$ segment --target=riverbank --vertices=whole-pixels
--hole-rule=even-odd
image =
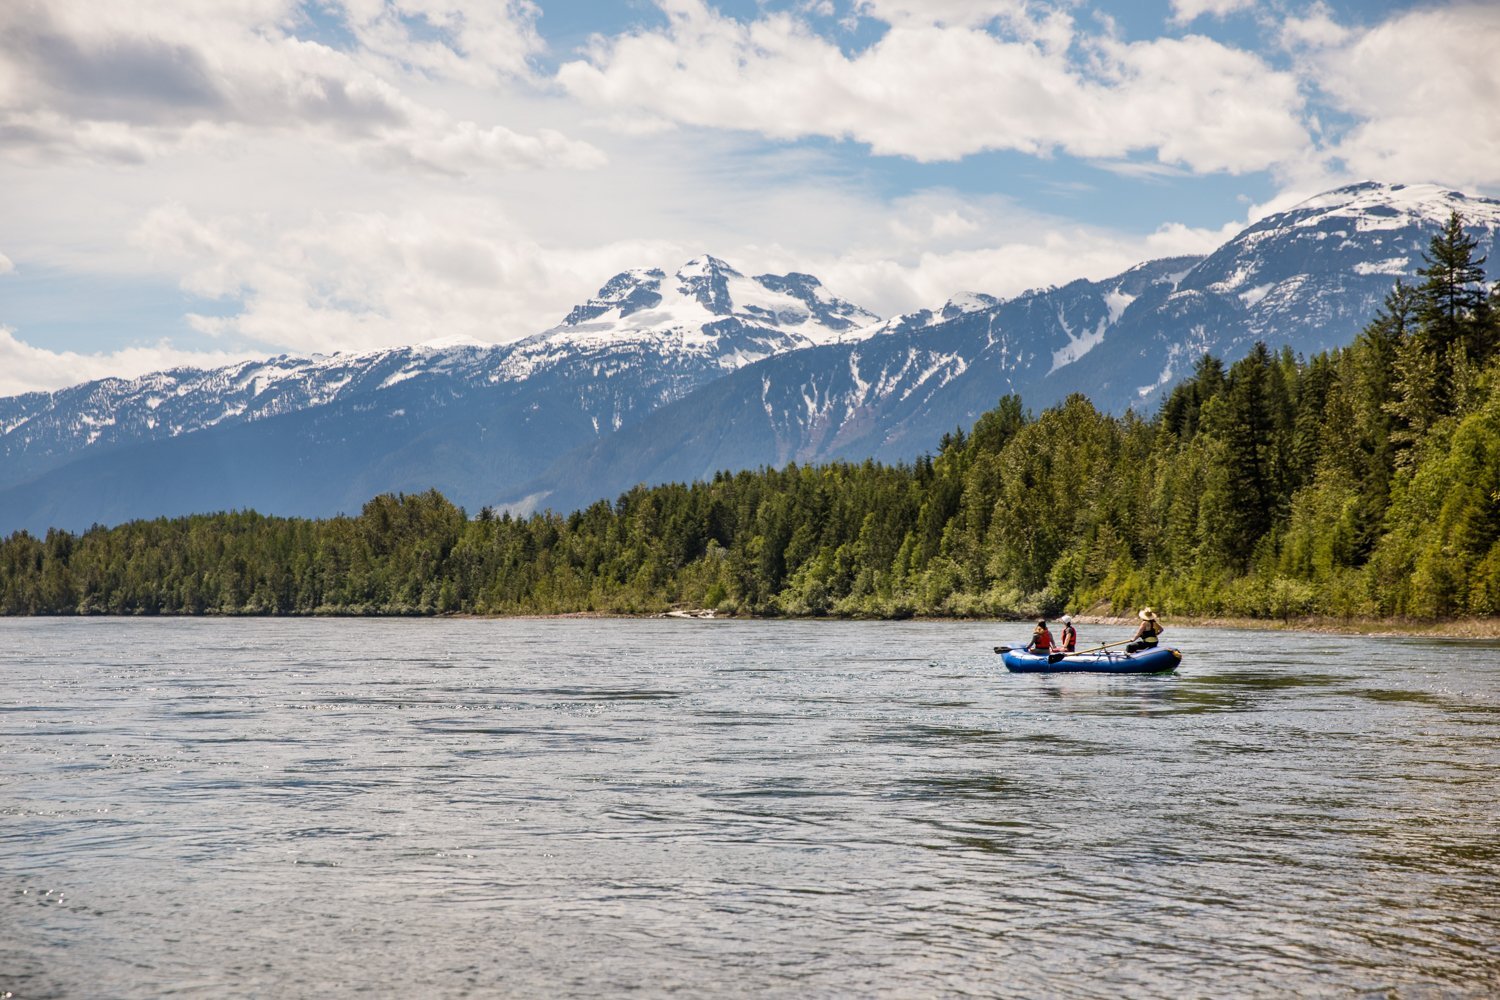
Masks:
[[[1024,622],[1030,619],[1021,615],[996,619],[924,615],[881,618],[874,616],[812,616],[728,614],[710,609],[674,609],[656,612],[581,611],[552,613],[519,613],[515,614],[387,612],[327,608],[308,613],[278,615],[273,613],[207,611],[196,614],[168,613],[144,614],[0,615],[0,619],[77,617],[82,618],[275,618],[462,619],[564,620],[655,619],[739,621],[759,620],[766,621],[900,621],[967,622],[983,621]],[[1166,629],[1211,628],[1303,632],[1352,635],[1500,640],[1500,617],[1428,621],[1401,619],[1352,619],[1312,616],[1273,620],[1238,617],[1161,614]],[[1139,623],[1135,616],[1080,614],[1073,617],[1080,626],[1134,629]]]
[[[1354,635],[1500,640],[1500,617],[1426,621],[1404,619],[1346,618],[1308,616],[1285,619],[1259,619],[1243,617],[1174,615],[1162,614],[1162,623],[1168,628],[1213,628],[1305,632]],[[601,618],[667,618],[697,620],[798,620],[798,616],[746,616],[716,612],[712,609],[681,608],[662,612],[635,615],[604,612],[575,612],[552,615],[525,615],[520,617],[540,619]],[[1073,618],[1078,625],[1133,629],[1140,623],[1135,616],[1080,614]],[[887,620],[972,621],[976,619],[935,616],[916,616],[912,618]],[[854,620],[846,618],[831,617],[823,620]],[[1018,615],[1014,621],[1028,620]]]
[[[1470,639],[1500,639],[1500,618],[1463,619],[1433,622],[1398,619],[1350,619],[1316,616],[1295,617],[1287,619],[1260,619],[1233,617],[1164,616],[1162,620],[1167,629],[1194,627],[1309,632],[1335,634]],[[1135,617],[1081,615],[1074,618],[1081,625],[1115,626],[1134,628],[1139,622]]]

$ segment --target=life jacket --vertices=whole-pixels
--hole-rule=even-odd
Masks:
[[[1076,630],[1071,624],[1065,624],[1063,628],[1061,640],[1063,649],[1070,652],[1075,650],[1077,641]]]
[[[1039,651],[1046,652],[1050,652],[1054,644],[1054,641],[1049,631],[1043,628],[1039,628],[1034,631],[1032,642],[1032,647]]]

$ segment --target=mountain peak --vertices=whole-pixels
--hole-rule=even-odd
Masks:
[[[495,345],[481,340],[466,334],[452,334],[431,339],[415,345],[415,349],[420,351],[437,352],[466,349],[489,349]]]
[[[589,301],[574,308],[558,326],[527,339],[529,343],[571,343],[592,350],[619,348],[628,343],[719,358],[719,364],[734,367],[786,350],[849,339],[879,321],[878,317],[829,293],[816,276],[801,272],[747,276],[723,259],[703,253],[680,266],[669,282],[661,268],[636,269],[616,274]]]
[[[679,279],[688,280],[710,276],[716,274],[723,274],[727,276],[740,276],[740,272],[723,260],[706,253],[697,256],[686,262],[677,270],[676,275]]]
[[[717,316],[729,316],[734,310],[734,304],[729,287],[731,279],[743,277],[739,272],[722,260],[707,254],[694,258],[677,270],[678,289],[684,294],[694,299],[711,313]]]
[[[943,319],[950,319],[971,312],[992,308],[1001,304],[1002,300],[989,294],[970,291],[965,291],[956,294],[949,299],[941,309],[940,314]]]
[[[1300,225],[1310,225],[1319,220],[1334,218],[1358,218],[1363,232],[1373,229],[1392,229],[1426,221],[1445,222],[1452,211],[1459,211],[1467,223],[1487,226],[1500,225],[1500,201],[1474,196],[1429,183],[1407,184],[1364,181],[1333,189],[1302,201],[1286,211],[1272,215],[1269,219],[1297,218]]]
[[[571,310],[562,322],[562,326],[575,326],[597,318],[615,309],[622,318],[640,310],[654,308],[662,299],[660,287],[665,275],[659,268],[646,269],[634,269],[618,273],[603,285],[595,297]]]

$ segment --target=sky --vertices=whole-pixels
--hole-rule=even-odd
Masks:
[[[1095,4],[1062,0],[145,0],[7,0],[0,4],[0,394],[53,389],[89,379],[276,355],[362,351],[461,338],[500,343],[548,329],[617,272],[714,254],[748,274],[809,271],[835,293],[885,317],[939,304],[966,290],[1005,296],[1078,278],[1101,279],[1146,259],[1208,251],[1257,218],[1349,181],[1433,182],[1474,194],[1500,196],[1500,4],[1359,0],[1144,0]]]

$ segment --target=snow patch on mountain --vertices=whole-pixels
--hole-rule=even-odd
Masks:
[[[1404,276],[1410,269],[1410,257],[1403,256],[1374,261],[1362,261],[1354,264],[1354,272],[1361,275],[1372,275],[1377,274],[1398,277]]]
[[[1106,292],[1104,299],[1108,314],[1108,323],[1112,325],[1118,321],[1124,312],[1139,296],[1130,294],[1117,287]]]
[[[1265,298],[1268,293],[1276,286],[1273,282],[1259,285],[1239,293],[1238,297],[1245,306],[1250,307],[1255,305]]]
[[[850,377],[855,387],[854,397],[861,402],[868,398],[868,393],[871,383],[862,378],[859,367],[860,357],[859,352],[851,352],[848,365]]]
[[[1052,362],[1048,374],[1076,361],[1103,342],[1107,330],[1114,319],[1107,316],[1100,320],[1095,328],[1075,333],[1065,322],[1059,321],[1068,339],[1064,345],[1052,352]]]
[[[414,368],[405,368],[392,374],[383,380],[376,388],[381,390],[387,389],[392,387],[417,376],[421,372]]]

